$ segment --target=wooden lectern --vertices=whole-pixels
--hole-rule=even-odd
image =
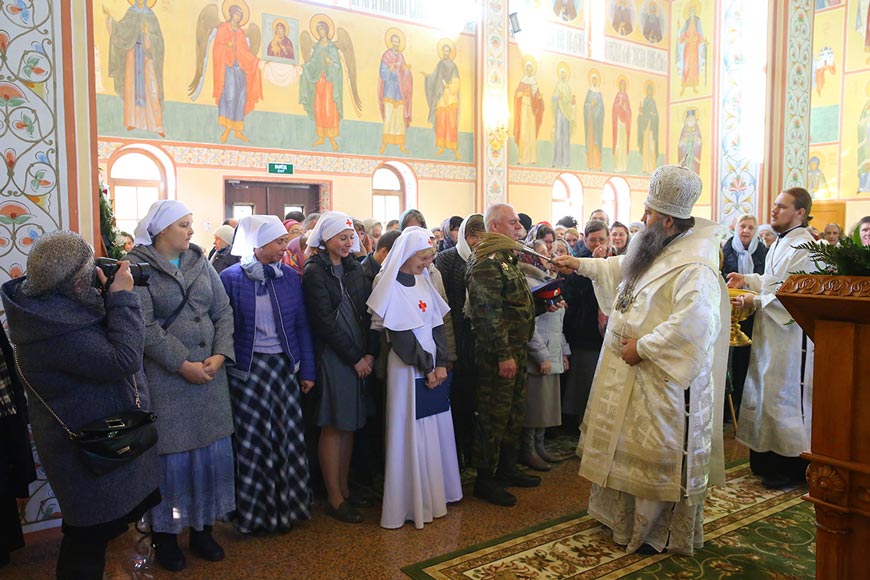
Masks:
[[[791,275],[777,293],[777,297],[815,344],[811,451],[802,455],[811,462],[807,472],[809,492],[804,498],[816,506],[816,578],[820,580],[870,580],[870,416],[870,277]]]

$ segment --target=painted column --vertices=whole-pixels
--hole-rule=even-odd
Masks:
[[[480,211],[493,204],[507,201],[507,134],[506,130],[508,119],[507,58],[508,36],[508,16],[506,0],[492,0],[483,3],[483,14],[479,37],[481,59],[478,65],[482,69],[479,75],[478,102],[479,111],[477,132],[479,136],[477,149],[481,152],[477,159],[478,198],[482,204]]]
[[[812,26],[813,4],[812,0],[790,0],[788,18],[788,40],[784,132],[782,147],[784,160],[782,176],[782,189],[798,186],[806,188],[806,177],[809,142],[810,101],[812,62]]]
[[[758,207],[765,128],[764,104],[767,86],[764,61],[756,57],[766,53],[761,48],[767,46],[768,25],[767,20],[768,9],[766,0],[724,0],[719,23],[720,45],[723,51],[718,63],[720,94],[718,121],[719,144],[717,164],[718,186],[717,207],[713,214],[723,225],[730,225],[733,219],[742,214],[755,214]]]

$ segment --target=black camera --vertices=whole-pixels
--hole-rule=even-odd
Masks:
[[[95,277],[95,285],[104,292],[107,291],[114,280],[115,275],[120,267],[119,261],[111,258],[104,258],[102,257],[95,260],[95,265],[101,270],[107,278],[105,284],[101,283],[98,277]],[[150,275],[151,266],[147,263],[134,263],[130,262],[130,271],[135,286],[147,286]]]

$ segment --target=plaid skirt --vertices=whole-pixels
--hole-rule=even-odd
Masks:
[[[229,383],[235,426],[233,440],[236,457],[236,499],[239,531],[244,533],[284,531],[289,530],[294,522],[309,519],[312,499],[304,440],[299,387],[288,357],[283,354],[266,354],[254,353],[250,373],[246,381],[230,376]]]

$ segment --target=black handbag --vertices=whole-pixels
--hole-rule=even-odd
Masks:
[[[155,423],[157,416],[153,412],[142,409],[136,378],[131,376],[135,395],[135,408],[108,416],[92,422],[84,426],[77,432],[73,432],[36,391],[25,377],[19,365],[16,348],[14,355],[17,370],[24,383],[46,408],[61,426],[71,441],[77,444],[84,463],[93,474],[98,476],[107,474],[138,457],[157,443],[158,435]]]

